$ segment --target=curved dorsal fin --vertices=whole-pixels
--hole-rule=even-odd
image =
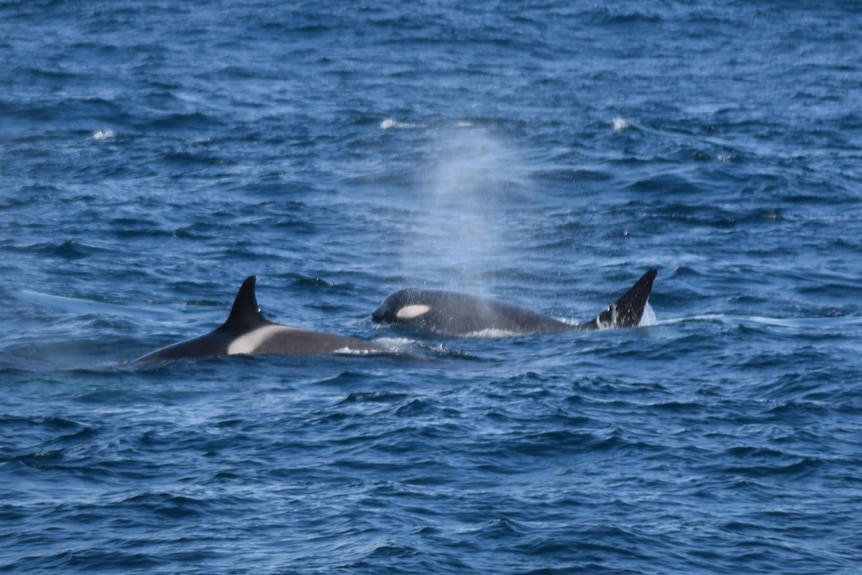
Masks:
[[[629,327],[637,327],[641,320],[646,305],[650,295],[654,281],[657,275],[657,270],[651,269],[644,274],[626,293],[593,320],[580,326],[583,329],[595,329]]]
[[[250,276],[243,283],[236,295],[229,317],[219,329],[228,330],[234,332],[245,332],[260,326],[270,323],[264,317],[258,305],[255,292],[256,276]]]

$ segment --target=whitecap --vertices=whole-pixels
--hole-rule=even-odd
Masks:
[[[111,130],[98,130],[91,135],[94,140],[100,140],[113,138],[116,134]]]
[[[426,126],[423,124],[419,124],[406,122],[402,122],[392,118],[385,118],[381,123],[379,127],[383,130],[396,129],[410,129],[423,128]]]
[[[614,131],[621,131],[626,129],[629,127],[629,123],[621,117],[614,117],[612,121],[612,126]]]

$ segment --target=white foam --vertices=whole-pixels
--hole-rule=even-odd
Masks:
[[[384,337],[375,339],[373,343],[382,347],[390,349],[395,349],[408,347],[416,343],[415,340],[401,337]]]
[[[414,129],[427,127],[423,124],[420,124],[404,122],[399,121],[392,118],[387,118],[382,121],[380,125],[380,129],[384,130],[395,129]]]
[[[641,319],[638,325],[640,327],[646,327],[653,326],[657,325],[657,319],[653,309],[647,301]]]
[[[93,133],[92,138],[95,140],[100,140],[113,138],[116,134],[111,130],[106,130],[104,131],[100,130]]]
[[[630,124],[626,120],[621,117],[614,117],[612,121],[612,126],[614,131],[622,131],[628,128]]]
[[[523,334],[520,332],[507,330],[496,328],[490,328],[468,333],[463,337],[472,338],[505,338]]]
[[[353,349],[349,347],[343,347],[335,350],[331,353],[338,355],[369,355],[379,353],[386,353],[380,350],[360,349]]]

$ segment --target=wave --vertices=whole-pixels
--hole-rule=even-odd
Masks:
[[[427,128],[426,124],[406,122],[399,121],[392,118],[387,118],[380,122],[379,128],[382,130],[399,129],[416,129]]]

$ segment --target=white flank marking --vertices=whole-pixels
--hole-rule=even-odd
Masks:
[[[234,340],[229,346],[227,351],[228,355],[245,354],[253,354],[261,345],[265,341],[277,333],[284,331],[293,331],[293,328],[275,325],[267,325],[247,333]]]
[[[414,318],[424,314],[430,311],[430,307],[426,305],[417,304],[415,305],[408,305],[398,310],[396,317],[399,319],[405,320]]]

